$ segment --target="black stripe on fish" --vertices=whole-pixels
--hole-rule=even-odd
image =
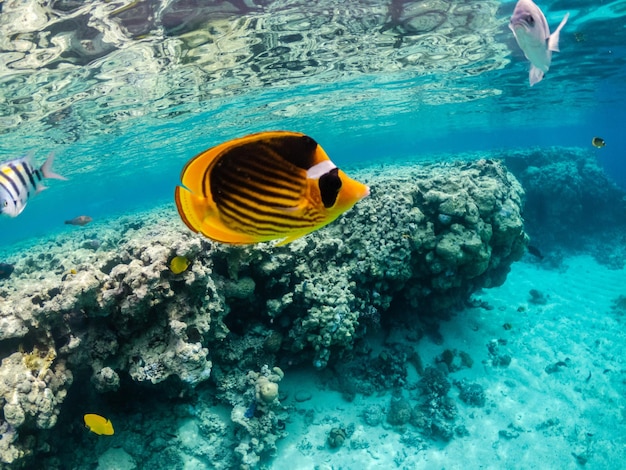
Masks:
[[[292,172],[285,171],[284,166],[289,170],[289,163],[283,161],[269,149],[258,147],[259,153],[251,157],[247,152],[237,149],[224,156],[214,167],[210,175],[210,182],[211,196],[218,206],[223,198],[228,198],[230,194],[247,194],[246,198],[252,201],[259,206],[274,206],[291,207],[299,203],[306,186],[306,175],[300,170],[292,167]]]
[[[11,196],[11,191],[9,187],[4,183],[1,180],[0,182],[0,188],[10,196]],[[11,199],[15,200],[15,198],[13,198]]]
[[[271,184],[283,188],[290,188],[294,190],[301,188],[303,181],[303,176],[295,175],[283,167],[275,165],[276,161],[268,161],[264,159],[257,159],[247,162],[248,168],[254,172],[260,183],[265,182],[265,178],[271,179]]]
[[[307,229],[315,224],[305,221],[298,223],[292,220],[287,223],[282,223],[280,219],[275,219],[266,217],[259,219],[248,213],[242,212],[240,207],[236,206],[232,207],[226,206],[222,208],[222,219],[226,225],[233,229],[252,235],[267,235],[286,234],[299,229]]]
[[[20,191],[20,190],[15,181],[7,175],[2,171],[0,171],[0,176],[2,177],[10,184],[14,194],[14,199],[19,199]]]
[[[36,191],[37,187],[37,182],[35,181],[35,177],[37,177],[39,182],[40,181],[41,181],[40,175],[38,170],[32,171],[30,165],[26,164],[22,165],[29,179],[32,186]]]
[[[302,169],[307,170],[315,164],[315,153],[319,144],[315,140],[308,136],[304,135],[284,136],[250,143],[241,147],[251,147],[248,152],[254,154],[258,153],[260,149],[257,147],[264,147],[270,149],[282,159]]]
[[[250,152],[248,146],[243,146],[224,155],[215,166],[211,175],[211,187],[223,180],[234,178],[246,178],[245,184],[254,181],[257,185],[276,186],[297,190],[302,187],[304,178],[300,172],[277,154],[270,148],[266,146],[256,146],[255,154]]]
[[[297,228],[306,228],[321,222],[323,215],[312,211],[304,214],[298,213],[290,214],[288,210],[276,208],[260,208],[257,206],[247,204],[244,200],[235,197],[230,200],[225,200],[220,207],[220,211],[223,215],[224,222],[232,226],[233,224],[247,227],[253,230],[271,229],[280,233]]]
[[[280,220],[282,223],[275,222],[280,225],[289,226],[297,225],[302,226],[309,225],[311,221],[303,220],[302,214],[289,212],[289,208],[277,206],[273,207],[266,205],[262,206],[246,198],[247,194],[232,194],[227,198],[223,199],[218,207],[221,210],[234,212],[247,219],[252,223],[256,224],[271,223],[271,220],[275,221]]]
[[[281,199],[286,200],[286,206],[292,206],[298,203],[304,193],[305,179],[297,185],[282,184],[281,180],[273,180],[266,178],[261,179],[255,175],[249,172],[235,174],[230,176],[230,178],[225,178],[219,181],[215,192],[228,192],[229,188],[234,191],[238,189],[245,190],[249,193],[255,194],[257,197],[268,200],[267,205],[274,205],[276,201],[271,201],[271,199]],[[259,205],[263,205],[262,201],[258,201]]]
[[[213,183],[218,185],[223,181],[227,181],[236,180],[243,186],[253,185],[257,187],[263,187],[270,189],[285,190],[289,192],[301,192],[303,187],[306,183],[306,178],[304,174],[296,175],[292,175],[283,173],[267,166],[256,166],[256,164],[252,164],[245,166],[229,167],[225,166],[215,169],[215,177]]]
[[[21,167],[23,167],[23,163],[19,168],[12,163],[8,163],[9,168],[11,168],[18,177],[22,185],[22,187],[26,189],[28,195],[30,194],[30,190],[28,188],[28,184],[25,177],[22,172]]]
[[[300,200],[300,193],[290,194],[292,195],[277,192],[265,191],[261,188],[257,188],[249,186],[241,186],[231,182],[223,182],[219,190],[213,193],[213,198],[218,208],[223,203],[236,197],[238,197],[248,205],[252,205],[261,210],[270,207],[279,207],[286,208],[296,206]]]

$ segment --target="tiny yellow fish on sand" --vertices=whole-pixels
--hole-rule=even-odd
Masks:
[[[32,166],[32,156],[28,156],[0,163],[0,214],[4,214],[12,217],[18,216],[24,209],[30,197],[42,191],[47,188],[41,182],[45,179],[54,179],[65,180],[68,179],[52,171],[52,166],[54,157],[51,152],[47,159],[41,167],[37,169]]]
[[[201,233],[215,241],[232,244],[250,244],[281,239],[279,245],[283,245],[327,225],[369,194],[369,187],[350,178],[333,163],[322,148],[314,139],[301,133],[285,131],[270,131],[250,135],[223,143],[201,153],[188,162],[181,172],[182,185],[175,188],[175,198],[178,211],[183,221],[192,231]]]
[[[99,415],[95,414],[85,414],[84,417],[85,426],[92,432],[99,435],[113,435],[114,431],[113,426],[110,420]]]
[[[177,275],[182,273],[187,270],[191,263],[187,257],[183,256],[175,256],[170,260],[169,264],[169,268],[172,273]]]
[[[597,148],[601,148],[605,147],[606,143],[605,142],[602,138],[598,137],[594,137],[592,140],[592,145]]]

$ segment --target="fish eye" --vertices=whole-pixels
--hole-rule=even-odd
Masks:
[[[535,24],[534,23],[535,21],[533,16],[532,15],[528,15],[528,16],[526,20],[531,26]]]

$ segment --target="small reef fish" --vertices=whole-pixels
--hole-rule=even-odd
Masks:
[[[1,262],[0,265],[0,279],[8,279],[13,272],[14,270],[14,265],[7,263]]]
[[[280,239],[281,246],[327,225],[369,194],[369,187],[350,178],[335,166],[320,145],[313,138],[300,133],[285,131],[270,131],[250,135],[226,142],[202,152],[187,163],[181,174],[182,186],[176,186],[175,199],[178,211],[184,223],[194,232],[200,232],[214,241],[232,244],[250,244]]]
[[[551,35],[545,16],[538,6],[530,0],[519,0],[516,5],[510,21],[509,26],[515,37],[518,44],[531,64],[529,75],[530,86],[540,82],[549,69],[553,51],[559,52],[559,35],[569,16],[568,12],[555,30]]]
[[[182,273],[187,270],[191,263],[187,257],[183,256],[175,256],[170,260],[169,264],[169,268],[172,273],[177,275]]]
[[[99,415],[95,414],[85,414],[84,417],[85,426],[92,432],[99,435],[113,435],[114,431],[113,426],[110,420]]]
[[[39,169],[35,169],[32,165],[30,156],[23,157],[18,159],[11,160],[0,164],[0,213],[5,214],[11,217],[16,217],[23,211],[31,195],[37,194],[47,188],[40,183],[44,178],[53,179],[65,180],[68,179],[52,171],[52,167],[54,156],[50,153],[46,161]]]
[[[597,148],[602,148],[606,146],[605,142],[602,138],[598,137],[594,137],[592,140],[592,145]]]
[[[66,220],[64,223],[66,224],[79,226],[83,226],[93,221],[93,219],[89,216],[85,216],[84,214],[83,216],[79,216],[74,218],[70,220]]]

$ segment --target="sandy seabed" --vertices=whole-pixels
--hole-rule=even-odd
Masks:
[[[476,296],[488,307],[473,308],[460,312],[440,327],[444,342],[439,345],[425,339],[417,346],[425,364],[432,364],[445,348],[466,351],[475,360],[472,367],[450,373],[449,380],[466,380],[480,384],[484,388],[486,399],[485,407],[472,407],[457,399],[458,391],[454,386],[450,392],[458,405],[459,421],[465,425],[469,435],[442,442],[423,441],[411,426],[397,427],[383,422],[374,428],[363,423],[362,411],[373,403],[388,409],[391,395],[369,396],[357,395],[352,403],[346,402],[339,393],[325,388],[315,376],[306,373],[286,375],[283,384],[291,399],[299,389],[314,390],[310,401],[296,404],[299,410],[287,428],[289,436],[278,443],[278,454],[270,467],[276,469],[377,469],[381,468],[510,469],[589,469],[626,468],[626,369],[624,355],[626,312],[615,307],[615,299],[626,293],[626,270],[608,270],[586,255],[567,258],[559,270],[546,270],[530,259],[514,264],[505,284],[498,288],[483,291]],[[326,441],[330,428],[351,425],[355,431],[339,449],[330,449]],[[492,363],[487,345],[495,339],[512,359],[509,367],[496,367]],[[405,341],[402,328],[378,342]],[[533,288],[544,297],[534,301],[529,293]],[[408,382],[420,379],[411,366]]]

